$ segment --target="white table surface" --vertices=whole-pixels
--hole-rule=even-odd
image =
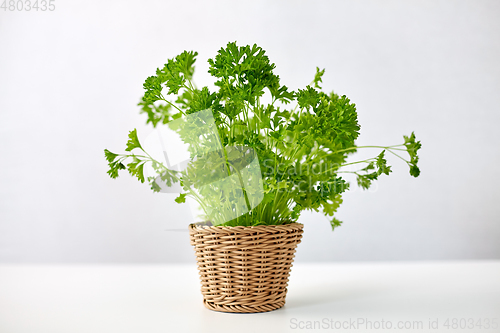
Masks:
[[[164,332],[343,332],[386,332],[388,327],[394,332],[500,332],[500,327],[494,328],[495,320],[500,326],[500,261],[466,261],[462,262],[425,262],[316,264],[294,263],[285,307],[272,312],[257,314],[232,314],[213,312],[203,307],[196,265],[183,265],[0,265],[0,333],[22,333],[133,332],[143,333]],[[314,329],[305,329],[309,325],[316,325]],[[407,326],[399,330],[398,325]]]

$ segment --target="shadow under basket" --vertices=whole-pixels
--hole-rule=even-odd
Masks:
[[[266,312],[284,307],[289,275],[297,245],[301,241],[304,225],[296,223],[282,225],[263,225],[250,227],[240,226],[233,227],[217,226],[201,226],[194,224],[189,225],[190,243],[194,246],[200,275],[204,305],[211,310],[225,312],[247,313]]]

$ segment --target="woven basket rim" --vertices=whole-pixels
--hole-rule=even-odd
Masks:
[[[214,232],[221,231],[219,232],[236,231],[275,231],[278,229],[302,229],[304,225],[301,223],[295,222],[290,223],[277,225],[268,225],[246,226],[203,226],[197,225],[193,223],[188,226],[189,230],[195,231],[199,231],[203,230],[207,231],[209,230]]]

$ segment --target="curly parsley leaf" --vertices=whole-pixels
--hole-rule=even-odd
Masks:
[[[318,89],[322,89],[319,85],[320,81],[322,84],[322,76],[324,75],[325,71],[325,69],[321,70],[320,71],[319,67],[316,67],[316,73],[313,81],[314,85],[314,87]]]
[[[194,64],[196,60],[197,52],[190,51],[190,52],[185,51],[173,59],[169,59],[162,69],[158,68],[156,74],[160,82],[164,84],[168,89],[167,94],[177,94],[181,88],[186,87],[186,81],[191,81],[194,71]]]
[[[104,150],[106,161],[107,159],[108,163],[111,163],[120,155],[113,153],[107,149]]]
[[[113,153],[106,149],[104,150],[105,156],[105,157],[108,163],[109,169],[107,172],[110,177],[114,179],[116,179],[119,175],[119,170],[123,170],[127,168],[125,166],[122,162],[122,159],[118,158],[120,156],[117,154]]]
[[[171,111],[173,107],[169,104],[149,103],[145,101],[141,101],[138,105],[141,106],[141,113],[146,113],[148,118],[146,123],[151,123],[155,128],[159,122],[165,124],[173,119]]]
[[[145,81],[143,85],[145,92],[142,101],[147,104],[145,105],[150,105],[157,101],[162,99],[162,83],[161,79],[156,76],[149,76]]]
[[[119,170],[123,170],[127,168],[119,161],[115,161],[113,162],[108,162],[109,169],[107,172],[110,177],[114,179],[118,177],[119,175]]]
[[[178,197],[174,199],[176,201],[174,202],[181,203],[185,203],[186,201],[186,195],[185,193],[181,193]]]
[[[128,170],[131,175],[136,176],[141,183],[144,183],[145,180],[144,177],[143,169],[144,165],[144,161],[143,161],[139,159],[135,156],[133,156],[133,161],[127,164],[127,166]]]
[[[297,95],[297,101],[300,108],[311,109],[315,110],[317,106],[320,101],[320,95],[316,89],[310,86],[308,86],[304,89],[299,89],[296,95]]]
[[[330,222],[332,229],[332,231],[336,230],[334,229],[341,226],[342,222],[343,221],[338,220],[337,218],[333,217]]]
[[[420,174],[420,170],[417,165],[419,160],[418,154],[418,150],[421,149],[421,143],[420,141],[416,141],[416,137],[413,131],[410,136],[404,136],[404,141],[405,141],[404,145],[410,157],[409,166],[410,164],[410,174],[414,177],[418,177]]]
[[[160,192],[161,190],[161,188],[156,181],[156,177],[154,177],[150,176],[149,178],[148,176],[148,180],[151,186],[151,190],[153,190],[153,192]]]
[[[132,150],[137,148],[142,149],[142,148],[139,142],[136,129],[130,131],[128,136],[129,138],[128,142],[127,143],[127,148],[124,150],[127,151],[132,151]]]
[[[276,64],[271,63],[264,50],[255,44],[252,46],[237,46],[235,41],[227,44],[226,48],[221,48],[215,58],[208,60],[210,66],[209,73],[218,79],[215,84],[219,89],[218,95],[220,99],[225,101],[230,107],[243,108],[246,101],[251,105],[256,105],[256,100],[264,94],[264,89],[268,88],[275,99],[290,100],[291,96],[286,87],[281,87],[279,77],[273,73]],[[239,111],[234,110],[228,110],[227,114],[232,120]]]
[[[385,174],[388,175],[392,171],[390,166],[387,165],[387,162],[385,158],[384,159],[385,150],[384,150],[377,156],[376,165],[378,169],[377,171],[377,175]]]

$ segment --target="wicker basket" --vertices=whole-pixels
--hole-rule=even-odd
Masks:
[[[224,312],[250,313],[271,311],[282,307],[285,303],[288,280],[297,244],[301,241],[304,225],[297,223],[283,225],[246,227],[198,226],[193,224],[189,225],[190,241],[195,248],[202,287],[201,289],[204,299],[204,304],[208,309]]]

